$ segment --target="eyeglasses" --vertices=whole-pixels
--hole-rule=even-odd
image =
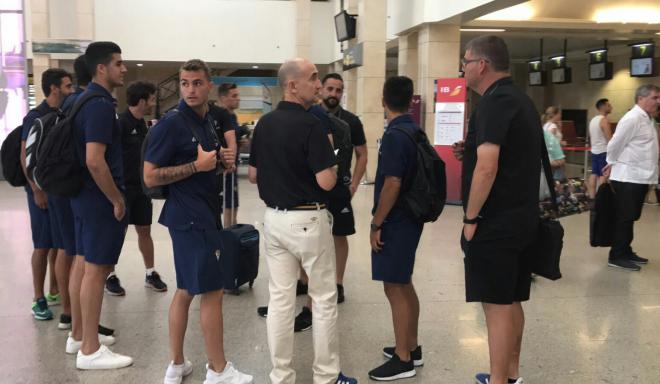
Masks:
[[[489,62],[489,60],[481,58],[473,59],[468,60],[462,57],[460,61],[463,68],[468,64],[473,62],[477,62],[482,61]]]

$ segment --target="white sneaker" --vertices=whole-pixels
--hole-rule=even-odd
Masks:
[[[207,370],[206,379],[203,384],[253,384],[253,376],[242,373],[235,368],[231,362],[227,362],[224,370],[220,373],[216,372],[208,367]]]
[[[80,351],[78,351],[76,363],[76,368],[83,370],[117,369],[129,366],[133,364],[133,359],[130,357],[118,354],[113,352],[104,345],[101,345],[97,351],[90,355],[85,355]]]
[[[185,360],[183,364],[176,365],[172,362],[168,365],[163,383],[166,384],[180,384],[185,376],[187,376],[192,373],[193,369],[193,365],[189,360]]]
[[[82,345],[82,341],[76,341],[71,335],[70,331],[67,339],[65,352],[68,354],[77,354],[80,349]],[[109,336],[98,334],[99,341],[102,345],[109,346],[113,345],[117,341],[113,336]]]

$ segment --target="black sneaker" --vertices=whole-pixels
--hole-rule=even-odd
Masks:
[[[145,287],[146,287],[150,288],[157,292],[163,292],[167,291],[167,286],[161,279],[159,274],[155,271],[150,274],[151,275],[146,275],[145,278]]]
[[[115,331],[113,329],[103,326],[99,324],[98,329],[98,333],[103,335],[106,336],[113,336]]]
[[[301,313],[296,316],[294,324],[294,332],[299,332],[308,330],[312,328],[312,314],[311,310],[307,307],[303,307]]]
[[[63,313],[60,315],[60,319],[58,325],[58,329],[63,330],[67,330],[71,329],[71,316]]]
[[[338,290],[337,303],[339,304],[343,303],[345,300],[344,292],[344,288],[343,285],[339,284],[337,284],[337,292]]]
[[[268,306],[260,306],[262,307],[258,307],[257,310],[258,315],[261,317],[267,318],[268,314]]]
[[[303,283],[301,280],[298,280],[297,283],[296,292],[296,296],[305,295],[308,293],[308,285]]]
[[[108,277],[106,281],[105,288],[105,292],[109,294],[109,295],[118,296],[123,296],[125,295],[125,291],[123,287],[121,287],[119,278],[115,275],[111,275],[113,276]]]
[[[413,361],[415,367],[423,366],[422,349],[421,345],[411,352],[411,358]],[[395,353],[395,347],[383,347],[383,353],[386,358],[391,359]]]
[[[637,254],[633,252],[632,254],[626,256],[626,258],[634,263],[639,265],[643,265],[648,264],[649,259],[638,256]]]
[[[613,267],[619,268],[631,271],[640,271],[641,267],[639,265],[632,261],[627,259],[621,258],[615,258],[617,259],[612,259],[608,260],[608,266]]]
[[[387,362],[369,372],[369,376],[372,380],[381,381],[391,381],[401,379],[414,377],[416,373],[414,366],[413,360],[406,362],[401,361],[395,353]]]

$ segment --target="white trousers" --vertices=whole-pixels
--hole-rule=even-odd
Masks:
[[[309,278],[308,293],[312,299],[314,356],[313,369],[313,384],[334,384],[339,373],[339,346],[336,325],[337,313],[336,264],[334,245],[331,232],[332,217],[326,209],[306,211],[289,211],[267,208],[264,221],[264,234],[266,259],[270,274],[269,283],[270,300],[268,310],[267,325],[268,341],[273,368],[270,374],[270,379],[273,384],[292,384],[296,382],[296,373],[291,367],[294,343],[294,325],[297,281],[300,265],[304,268]]]

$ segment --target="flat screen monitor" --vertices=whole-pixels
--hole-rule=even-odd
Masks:
[[[339,42],[345,41],[356,37],[356,19],[350,15],[345,11],[345,10],[334,16],[336,30],[337,40]]]
[[[631,59],[630,64],[630,75],[633,77],[642,77],[653,76],[654,71],[653,70],[653,57],[647,57],[645,58],[635,58]]]
[[[572,82],[572,71],[570,67],[562,67],[553,69],[552,68],[551,75],[551,82],[554,84],[567,84]]]
[[[600,80],[605,78],[606,76],[606,65],[605,61],[600,63],[590,64],[589,69],[589,79],[592,80]]]
[[[529,72],[529,85],[532,86],[538,86],[543,85],[543,79],[542,72]]]

